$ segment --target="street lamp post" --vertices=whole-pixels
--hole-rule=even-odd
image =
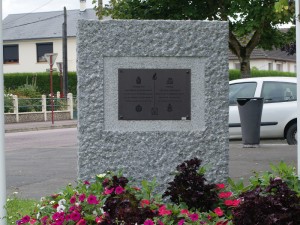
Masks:
[[[62,78],[63,63],[62,62],[58,62],[56,63],[59,70],[60,82],[60,98],[63,98],[64,97],[63,88],[63,78],[62,80],[63,76]]]
[[[44,55],[46,59],[50,66],[50,85],[51,101],[50,99],[51,103],[51,112],[52,124],[54,124],[54,104],[53,95],[54,97],[53,90],[53,75],[52,77],[53,69],[53,65],[55,62],[57,55],[57,53],[48,53]]]

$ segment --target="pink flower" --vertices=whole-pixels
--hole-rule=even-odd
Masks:
[[[30,216],[27,215],[25,216],[21,219],[22,221],[22,223],[28,223],[30,220]]]
[[[163,216],[166,215],[170,215],[172,213],[171,210],[167,210],[165,205],[164,205],[160,207],[159,210],[159,215]]]
[[[223,183],[219,183],[221,184],[216,184],[217,189],[224,189],[225,188],[225,184]]]
[[[158,220],[157,223],[159,225],[164,225],[164,223],[162,221]]]
[[[189,217],[193,222],[198,220],[199,218],[198,214],[196,213],[192,213],[194,214],[190,214]]]
[[[139,187],[133,186],[132,188],[137,191],[140,191],[141,189]]]
[[[103,218],[101,217],[96,217],[95,222],[98,224],[102,222],[103,220]]]
[[[123,193],[125,189],[123,187],[119,186],[117,188],[116,186],[115,193],[116,194],[122,194]]]
[[[31,224],[35,224],[37,220],[32,218],[31,219],[29,223]]]
[[[80,220],[80,221],[75,224],[77,225],[86,225],[86,221],[83,219]]]
[[[91,204],[95,205],[99,203],[99,201],[98,201],[96,196],[92,195],[91,195],[87,198],[87,202],[90,204]]]
[[[46,223],[49,217],[47,216],[45,216],[41,218],[41,220],[43,224]]]
[[[215,224],[217,225],[227,225],[228,221],[229,220],[225,221],[220,221]]]
[[[178,223],[178,225],[183,225],[185,222],[184,218],[183,220],[182,218]]]
[[[221,208],[220,207],[216,207],[218,208],[214,209],[215,214],[217,214],[219,216],[223,216],[224,214]]]
[[[53,220],[56,221],[64,218],[64,212],[57,212],[53,214],[52,217]]]
[[[78,222],[81,218],[81,214],[79,212],[75,211],[73,211],[70,216],[70,219],[76,222],[77,220]]]
[[[224,203],[226,206],[231,206],[235,207],[239,205],[240,203],[240,199],[235,199],[233,200],[225,200]]]
[[[219,193],[219,198],[228,198],[232,196],[232,192],[223,192]]]
[[[82,202],[85,200],[86,196],[84,193],[80,195],[79,196],[79,201]]]
[[[86,185],[90,185],[90,182],[88,181],[84,181],[85,186]]]
[[[141,203],[141,207],[145,207],[145,206],[150,204],[150,201],[145,199],[143,199],[142,201],[141,199],[140,205]]]
[[[179,212],[182,214],[188,215],[189,213],[190,212],[186,209],[183,209]]]
[[[105,188],[104,194],[107,195],[113,193],[114,189],[115,188],[112,188],[108,189],[110,188]]]
[[[148,219],[144,222],[144,225],[154,225],[154,222],[152,220]]]
[[[73,204],[75,204],[76,200],[76,196],[73,195],[70,199],[70,203]]]

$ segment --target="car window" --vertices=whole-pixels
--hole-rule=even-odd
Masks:
[[[268,82],[264,81],[261,96],[262,97],[264,98],[264,102],[269,103],[276,102],[295,101],[297,100],[297,87],[296,83],[282,82]]]
[[[236,99],[239,98],[247,98],[254,97],[255,92],[257,84],[256,82],[246,82],[242,83],[238,83],[232,84],[230,85],[229,94],[229,103],[230,105],[234,105],[237,104]]]

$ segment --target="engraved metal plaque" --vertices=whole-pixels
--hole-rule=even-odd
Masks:
[[[118,69],[118,85],[119,89],[118,104],[119,109],[118,112],[119,120],[190,120],[191,116],[191,69]]]

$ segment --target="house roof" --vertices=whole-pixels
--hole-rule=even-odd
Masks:
[[[282,61],[289,61],[296,62],[296,55],[288,55],[287,52],[283,51],[282,51],[279,49],[269,50],[265,50],[257,48],[255,48],[252,53],[250,59],[266,59]],[[238,59],[230,50],[229,53],[229,60],[236,60]]]
[[[42,12],[35,13],[13,14],[8,15],[3,21],[3,40],[7,41],[33,39],[62,38],[62,26],[64,18],[63,15],[63,10],[60,11]],[[80,19],[98,19],[93,9],[86,9],[85,11],[81,11],[79,9],[75,10],[67,10],[67,37],[75,37],[77,32],[77,21]]]

